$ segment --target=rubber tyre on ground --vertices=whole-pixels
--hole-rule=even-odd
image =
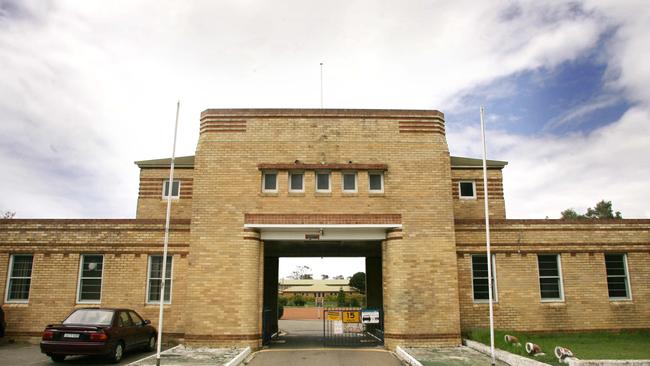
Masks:
[[[53,361],[58,363],[60,362],[64,362],[66,355],[65,355],[54,354],[50,356]]]
[[[121,361],[123,357],[124,348],[124,344],[122,342],[118,342],[114,347],[111,353],[108,358],[111,363],[117,363]]]
[[[144,347],[145,351],[150,352],[155,350],[156,348],[156,343],[157,339],[156,335],[151,335],[148,341],[146,346]]]

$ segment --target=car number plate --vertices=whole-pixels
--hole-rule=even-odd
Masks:
[[[64,338],[79,338],[80,335],[79,334],[65,333],[64,336]]]

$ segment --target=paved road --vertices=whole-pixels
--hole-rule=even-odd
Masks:
[[[39,346],[25,343],[2,343],[0,346],[0,366],[49,366],[58,365],[49,358],[40,352]],[[104,365],[115,365],[106,362],[104,359],[95,357],[76,356],[66,358],[65,364],[76,365],[93,365],[97,366]],[[124,359],[116,365],[125,365],[155,353],[156,352],[148,352],[134,351],[125,354]]]
[[[307,365],[312,366],[402,366],[403,364],[391,353],[385,350],[371,349],[361,349],[357,350],[341,349],[301,349],[295,350],[283,349],[258,351],[247,365],[250,366],[265,366],[272,365],[295,366],[303,366]]]

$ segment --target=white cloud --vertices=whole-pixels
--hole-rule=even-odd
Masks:
[[[542,4],[533,1],[512,3],[463,1],[417,2],[335,1],[321,2],[287,1],[173,2],[151,1],[53,1],[4,1],[0,17],[0,162],[11,177],[0,181],[0,191],[13,193],[0,198],[0,207],[17,211],[19,217],[128,217],[133,216],[137,191],[137,170],[131,161],[169,155],[176,98],[182,98],[179,154],[192,155],[198,135],[198,116],[202,109],[225,107],[317,107],[319,102],[318,62],[325,62],[325,107],[368,108],[438,108],[444,111],[461,107],[462,94],[501,78],[525,71],[552,68],[593,48],[604,31],[618,27],[609,47],[610,83],[624,90],[628,99],[642,104],[650,100],[647,58],[648,16],[641,2],[589,2],[583,11],[571,1]],[[596,133],[584,136],[526,138],[502,132],[499,142],[506,145],[499,151],[529,154],[523,162],[545,158],[534,174],[553,177],[560,162],[577,140],[586,151],[598,150]],[[511,159],[505,180],[510,212],[523,212],[548,198],[516,186],[512,177],[524,177],[528,166]],[[628,182],[604,197],[625,203],[639,198],[631,192],[636,169],[625,165]],[[586,155],[583,160],[572,160],[583,172],[623,169],[611,160],[608,167]],[[643,126],[647,111],[639,107],[625,115]],[[563,176],[544,188],[551,195],[567,184]],[[625,154],[648,154],[640,136],[637,149],[620,151]],[[625,120],[613,124],[614,137],[625,133]],[[622,145],[631,140],[626,135],[619,140],[608,139],[607,144]],[[648,216],[648,212],[629,207],[630,214]],[[590,206],[598,195],[575,203]],[[450,136],[452,151],[465,149],[454,145],[458,138]],[[553,153],[516,146],[525,143]],[[573,186],[574,196],[583,193],[583,187]]]

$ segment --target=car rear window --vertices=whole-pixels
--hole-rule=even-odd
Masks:
[[[113,311],[109,310],[81,309],[72,313],[68,318],[63,321],[63,324],[72,324],[105,325],[110,325],[112,320],[113,315]]]

